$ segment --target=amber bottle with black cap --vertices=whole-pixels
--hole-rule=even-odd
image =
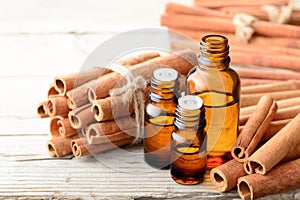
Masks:
[[[200,42],[200,53],[198,59],[198,65],[192,69],[188,75],[187,80],[188,93],[196,95],[202,98],[205,105],[207,125],[205,129],[207,133],[207,152],[208,150],[207,165],[208,169],[213,168],[222,164],[231,159],[230,151],[237,138],[239,119],[240,80],[238,74],[230,67],[230,63],[228,39],[226,37],[219,35],[207,35],[202,38]]]

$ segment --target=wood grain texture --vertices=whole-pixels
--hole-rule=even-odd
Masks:
[[[158,26],[160,15],[164,8],[164,4],[170,0],[157,0],[144,2],[137,0],[117,1],[119,0],[103,1],[94,0],[84,1],[76,0],[72,1],[66,0],[55,1],[39,0],[12,0],[1,3],[0,12],[0,52],[1,56],[0,83],[1,98],[0,105],[0,199],[34,199],[57,199],[76,200],[80,199],[135,200],[156,200],[163,199],[184,200],[189,199],[193,200],[216,199],[222,200],[239,199],[235,190],[222,194],[209,182],[192,186],[183,186],[176,183],[169,177],[169,172],[156,170],[148,166],[143,160],[142,147],[131,148],[126,151],[111,151],[99,154],[95,157],[89,156],[77,159],[70,159],[71,155],[61,159],[50,158],[46,149],[46,142],[49,138],[49,119],[37,119],[35,111],[37,103],[46,99],[46,94],[49,86],[55,76],[79,71],[87,56],[99,45],[106,40],[121,32],[149,26]],[[300,199],[300,189],[285,193],[271,196],[264,199]],[[136,14],[128,15],[128,10],[134,10]]]

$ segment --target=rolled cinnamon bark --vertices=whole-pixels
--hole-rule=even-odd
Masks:
[[[126,130],[110,134],[102,136],[97,135],[93,135],[93,131],[91,137],[86,137],[87,139],[88,144],[92,145],[97,144],[101,144],[105,143],[118,141],[121,140],[128,138],[132,138],[132,135],[134,135],[136,130],[137,129],[129,129],[131,130]]]
[[[72,136],[68,137],[59,136],[61,137],[55,137],[48,141],[47,144],[47,149],[50,156],[55,157],[61,157],[66,155],[72,152],[71,147],[71,141],[78,138],[79,137],[77,134]]]
[[[212,169],[210,173],[210,177],[214,185],[216,185],[219,191],[222,192],[228,191],[232,189],[237,186],[238,178],[239,178],[246,175],[246,173],[244,169],[243,164],[233,159],[217,167]]]
[[[97,79],[96,79],[86,83],[67,92],[68,101],[68,105],[70,109],[74,109],[79,107],[85,104],[89,101],[87,94],[87,90],[89,87],[93,87],[97,84]],[[116,63],[119,64],[123,66],[130,66],[135,65],[160,56],[158,53],[154,52],[148,52],[150,53],[146,53],[121,60]],[[107,69],[103,72],[102,76],[111,72],[113,72],[111,70]]]
[[[54,96],[50,98],[49,97],[47,104],[47,112],[50,117],[58,116],[66,116],[68,114],[69,110],[67,103],[67,98],[64,96]]]
[[[59,95],[59,93],[55,88],[54,83],[52,83],[49,88],[48,90],[47,97],[50,98],[51,96],[55,96]]]
[[[102,136],[107,135],[114,133],[119,132],[123,130],[127,130],[131,129],[136,128],[136,124],[133,118],[127,117],[123,117],[125,118],[116,119],[111,121],[107,121],[98,123],[90,124],[87,129],[86,133],[86,137],[88,138],[92,135]]]
[[[147,80],[151,78],[153,71],[158,68],[165,67],[172,68],[176,70],[181,74],[186,75],[197,63],[197,57],[195,53],[191,50],[186,49],[175,54],[168,54],[168,55],[152,59],[142,63],[130,67],[130,70],[133,76],[142,76]],[[104,98],[109,96],[109,91],[115,87],[122,79],[121,74],[114,72],[111,73],[98,79],[97,87],[92,87],[88,88],[88,92],[89,100],[92,101],[98,99]]]
[[[79,129],[86,125],[91,123],[95,121],[93,115],[91,111],[91,104],[87,104],[85,105],[80,107],[73,110],[69,112],[68,116],[69,122],[70,120],[71,126],[75,129]]]
[[[94,118],[99,122],[117,119],[123,117],[130,117],[130,116],[133,111],[133,106],[132,102],[127,103],[129,104],[123,103],[123,97],[119,96],[114,96],[116,97],[108,97],[103,99],[99,99],[94,101],[92,107],[92,113],[94,114]]]
[[[257,104],[257,103],[261,96],[266,95],[270,95],[273,99],[277,100],[281,100],[296,97],[300,97],[300,90],[293,90],[289,91],[288,89],[288,91],[284,91],[270,92],[261,93],[245,94],[241,95],[241,107],[245,107]]]
[[[264,175],[257,174],[253,174],[239,178],[237,186],[238,186],[238,193],[242,199],[256,199],[265,196],[273,194],[279,193],[298,188],[300,187],[300,157],[298,159],[276,166],[271,171]]]
[[[67,137],[72,135],[77,134],[77,130],[72,127],[69,119],[68,118],[64,118],[57,121],[57,123],[59,128],[58,129],[61,136]]]
[[[76,158],[84,156],[95,153],[103,152],[109,150],[120,147],[121,146],[129,144],[133,141],[133,138],[128,138],[121,140],[117,140],[119,141],[105,143],[101,144],[93,145],[89,145],[86,140],[86,138],[79,138],[77,139],[72,141],[71,143],[71,147],[73,154]]]
[[[287,72],[271,70],[250,69],[248,68],[234,68],[242,79],[244,78],[259,79],[277,80],[282,81],[295,80],[299,80],[300,78],[300,73],[294,72]]]
[[[49,117],[48,113],[47,112],[47,105],[48,101],[42,101],[44,102],[40,102],[37,106],[37,113],[39,118],[44,118]]]
[[[50,120],[50,134],[52,138],[55,137],[59,137],[61,136],[59,128],[61,127],[58,125],[58,121],[65,119],[61,116],[54,116],[56,117],[52,117]]]
[[[276,101],[277,104],[279,109],[285,108],[292,107],[299,105],[300,105],[300,97],[293,97],[295,98],[290,98]],[[252,114],[255,109],[256,105],[252,106],[245,107],[240,109],[240,115],[243,116],[247,115]]]
[[[256,173],[261,174],[265,174],[269,171],[284,158],[289,154],[293,154],[295,150],[300,144],[300,138],[298,133],[300,132],[300,113],[294,119],[285,126],[276,134],[262,146],[249,157],[244,166],[247,173],[249,174]],[[300,157],[300,151],[291,157],[296,156]]]
[[[106,68],[97,67],[93,67],[93,68],[77,73],[67,74],[69,75],[59,76],[54,78],[55,88],[61,95],[65,95],[68,91],[85,83],[97,78],[105,73]]]
[[[298,105],[299,106],[295,106],[284,108],[282,108],[278,109],[273,119],[271,120],[276,121],[277,121],[289,119],[293,118],[299,114],[300,112],[300,106]],[[241,115],[240,120],[240,125],[245,125],[251,116],[251,114],[246,114],[248,115]]]
[[[242,87],[241,89],[241,93],[244,94],[258,93],[267,92],[283,91],[288,90],[299,90],[300,88],[300,81],[294,80],[289,80],[291,81],[282,82],[278,82],[271,84],[267,84],[255,86]]]
[[[270,124],[270,125],[267,130],[263,136],[264,137],[260,140],[263,141],[261,142],[269,140],[272,137],[278,132],[292,120],[293,119],[286,119],[284,120],[272,121]]]
[[[87,94],[87,91],[88,87],[92,86],[96,84],[97,80],[96,79],[82,85],[78,87],[74,88],[66,93],[66,95],[68,98],[67,103],[69,108],[72,109],[78,108],[88,103],[89,102]]]
[[[264,134],[268,128],[272,120],[275,116],[277,109],[277,105],[275,101],[269,96],[262,96],[259,101],[255,110],[243,128],[238,137],[236,143],[232,146],[231,154],[235,160],[239,162],[243,162],[249,158],[249,157],[254,151],[261,140]]]
[[[282,81],[273,80],[265,79],[247,78],[241,78],[241,86],[243,87],[250,86],[263,85],[273,83],[277,83]]]

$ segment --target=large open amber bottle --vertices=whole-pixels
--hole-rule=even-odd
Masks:
[[[239,118],[240,81],[238,74],[230,67],[229,47],[227,38],[219,35],[208,35],[203,37],[200,43],[200,53],[198,59],[198,65],[191,70],[187,78],[188,93],[197,95],[203,99],[206,112],[207,125],[205,129],[207,133],[207,149],[208,153],[207,162],[207,168],[210,169],[220,165],[225,162],[231,159],[230,151],[237,138]]]

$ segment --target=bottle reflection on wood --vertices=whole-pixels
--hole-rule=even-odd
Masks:
[[[161,169],[169,169],[170,165],[170,149],[171,135],[174,130],[174,126],[173,124],[175,116],[175,111],[177,104],[177,93],[179,90],[178,74],[176,70],[169,68],[162,68],[155,70],[151,81],[150,102],[147,104],[146,109],[145,137],[144,142],[144,159],[150,166]]]
[[[206,169],[206,133],[204,129],[206,124],[205,115],[205,110],[203,105],[203,101],[197,96],[188,95],[188,96],[181,97],[178,101],[178,105],[176,111],[176,118],[174,122],[175,130],[172,134],[171,153],[171,158],[172,162],[171,167],[171,176],[177,183],[184,184],[188,184],[188,185],[201,183],[203,179]]]

